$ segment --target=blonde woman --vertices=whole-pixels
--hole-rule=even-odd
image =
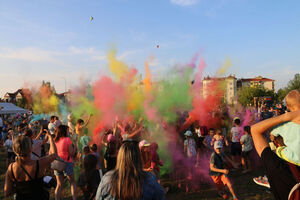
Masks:
[[[104,175],[98,188],[96,196],[96,200],[119,200],[117,199],[124,200],[164,200],[164,193],[162,188],[153,174],[143,171],[143,169],[138,142],[132,141],[125,141],[122,145],[119,151],[117,159],[117,164],[115,170],[109,171]]]
[[[47,130],[45,130],[48,137],[50,141],[50,146],[49,155],[42,157],[38,160],[32,160],[31,157],[32,149],[32,145],[31,138],[24,136],[20,136],[16,137],[13,141],[13,150],[16,155],[16,162],[10,164],[6,173],[6,176],[4,189],[4,193],[6,197],[16,193],[16,200],[28,200],[26,199],[34,200],[45,200],[49,199],[49,195],[48,191],[43,189],[43,176],[46,169],[53,162],[57,156],[57,152],[55,144],[52,138]]]

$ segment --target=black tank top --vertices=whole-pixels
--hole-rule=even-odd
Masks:
[[[37,159],[36,164],[36,171],[35,176],[33,179],[30,175],[21,164],[20,166],[25,173],[30,179],[29,181],[17,181],[14,175],[13,170],[13,165],[12,163],[11,168],[12,178],[13,178],[16,189],[16,200],[48,200],[49,198],[49,193],[48,191],[44,189],[43,177],[39,178],[38,179],[39,169],[39,163]]]

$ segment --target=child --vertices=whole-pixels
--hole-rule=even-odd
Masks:
[[[78,143],[78,147],[81,152],[83,151],[83,147],[87,146],[88,144],[91,140],[90,136],[88,136],[86,132],[85,132],[83,136],[81,136]]]
[[[186,131],[184,135],[185,135],[186,139],[184,141],[184,152],[186,155],[188,159],[187,165],[188,169],[188,175],[187,179],[190,180],[193,178],[192,173],[194,170],[195,163],[196,159],[197,152],[196,151],[196,143],[194,139],[191,131]],[[186,185],[186,192],[189,192],[191,185],[189,181],[188,181]]]
[[[222,136],[222,131],[220,129],[216,129],[216,133],[213,137],[212,139],[211,146],[213,146],[215,141],[221,141],[223,145],[229,146],[229,144],[227,139],[223,134]]]
[[[240,142],[242,146],[242,158],[241,162],[243,166],[244,169],[243,172],[244,173],[251,171],[251,164],[250,157],[252,149],[253,149],[252,140],[250,126],[245,126],[244,128],[244,132],[245,134],[241,137]]]
[[[184,135],[186,136],[186,138],[184,142],[184,152],[185,152],[187,157],[193,159],[195,159],[196,155],[196,143],[192,136],[192,132],[190,131],[186,131]]]
[[[209,133],[205,138],[203,142],[203,143],[206,147],[208,151],[208,153],[211,153],[213,151],[213,147],[211,143],[215,133],[213,128],[210,128],[209,131]]]
[[[84,158],[83,165],[84,170],[83,171],[80,175],[78,181],[78,185],[82,190],[84,195],[84,199],[87,200],[92,200],[95,198],[98,187],[101,179],[100,174],[98,169],[97,171],[97,159],[93,154],[89,154]]]
[[[240,137],[242,130],[240,126],[240,120],[237,116],[235,119],[234,117],[234,128],[233,126],[230,133],[231,143],[231,152],[232,160],[236,163],[240,163],[239,160],[240,155],[241,157],[241,150]]]
[[[84,160],[84,159],[87,155],[91,153],[90,150],[89,145],[88,147],[87,145],[83,147],[83,151],[82,160]]]
[[[226,199],[228,198],[226,194],[223,191],[225,184],[228,188],[233,197],[234,200],[237,200],[234,190],[228,177],[227,176],[228,172],[229,174],[229,170],[225,168],[225,162],[223,161],[227,161],[233,164],[231,160],[227,157],[225,155],[222,151],[223,145],[221,141],[215,141],[214,146],[214,151],[211,155],[210,162],[210,167],[209,174],[213,180],[218,190],[219,195]]]
[[[100,156],[98,152],[97,151],[97,146],[98,145],[94,144],[90,146],[91,153],[96,156],[97,160],[97,165],[98,169],[101,169]]]

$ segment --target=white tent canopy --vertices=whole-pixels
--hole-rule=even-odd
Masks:
[[[0,114],[17,114],[15,113],[24,114],[29,112],[25,109],[19,107],[11,103],[0,103]]]

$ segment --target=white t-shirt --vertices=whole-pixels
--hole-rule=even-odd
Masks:
[[[195,133],[196,133],[198,137],[202,137],[201,130],[200,128],[195,128]]]
[[[31,151],[35,153],[35,154],[32,153],[31,155],[31,159],[34,160],[39,160],[40,156],[41,158],[41,153],[43,140],[33,140],[32,148],[34,149]],[[37,154],[39,156],[34,155]]]
[[[242,143],[243,141],[242,150],[243,152],[247,152],[252,150],[253,146],[252,145],[252,140],[251,136],[250,136],[246,134],[242,136],[240,140]]]
[[[232,136],[231,141],[234,142],[240,142],[240,136],[242,131],[241,127],[232,127],[231,132],[232,132]]]
[[[8,152],[13,152],[12,145],[13,145],[13,141],[9,139],[7,139],[4,144],[4,145],[7,149]]]

